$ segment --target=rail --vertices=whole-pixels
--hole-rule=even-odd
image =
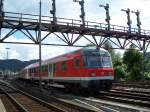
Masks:
[[[22,98],[25,96],[29,99],[30,99],[36,102],[42,107],[48,108],[47,109],[48,111],[48,109],[58,112],[68,112],[65,110],[50,104],[46,102],[44,102],[44,101],[30,95],[19,90],[17,90],[18,92],[15,94],[14,93],[12,94],[9,93],[5,90],[1,88],[0,87],[1,92],[2,90],[5,95],[6,93],[6,95],[15,105],[19,110],[21,112],[31,112],[29,110],[33,109],[31,108],[28,110],[28,105],[27,107],[25,106],[24,105],[24,104],[20,103],[20,100],[17,100],[19,99],[14,96],[16,95],[19,96],[17,95],[22,95],[22,96],[21,100],[26,98]],[[7,85],[5,85],[6,87],[11,88],[11,89],[16,91],[16,90],[16,89],[12,87],[10,87]],[[28,104],[26,104],[25,102],[26,106]],[[30,105],[31,106],[32,108],[32,105]],[[3,85],[4,87],[4,84]]]
[[[84,112],[96,112],[98,111],[93,109],[77,104],[75,104],[71,102],[64,101],[60,99],[57,99],[57,98],[45,95],[47,98],[47,99],[49,98],[51,99],[50,102],[43,100],[41,99],[43,98],[38,98],[30,95],[30,94],[27,93],[17,89],[11,86],[9,87],[18,91],[18,92],[25,96],[26,96],[35,101],[38,102],[44,106],[53,110],[57,112],[64,112],[68,111],[72,110],[70,111],[74,111],[81,112],[79,111]],[[1,80],[0,83],[1,85]],[[8,86],[7,84],[6,86]]]

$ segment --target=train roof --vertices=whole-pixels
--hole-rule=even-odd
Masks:
[[[42,61],[42,65],[46,65],[50,63],[55,63],[59,61],[65,61],[69,59],[73,59],[76,55],[73,55],[80,52],[82,53],[84,51],[93,50],[97,48],[93,47],[84,47],[86,48],[82,48],[71,52],[60,55],[46,60]],[[34,68],[39,66],[39,62],[38,62],[31,64],[26,67],[25,68],[25,69]],[[100,48],[100,51],[109,52],[107,50]]]

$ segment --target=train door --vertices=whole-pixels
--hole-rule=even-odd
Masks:
[[[49,71],[48,69],[49,78],[52,79],[53,77],[53,64],[49,64]]]

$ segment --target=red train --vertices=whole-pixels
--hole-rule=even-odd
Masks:
[[[102,49],[88,48],[84,48],[79,50],[49,59],[42,62],[42,72],[41,77],[42,75],[42,80],[46,82],[55,82],[63,84],[66,88],[85,88],[98,91],[99,90],[107,90],[111,88],[112,82],[114,78],[114,71],[110,54],[106,50]],[[39,63],[34,63],[24,68],[21,73],[21,78],[26,79],[39,80],[40,77],[39,72]]]

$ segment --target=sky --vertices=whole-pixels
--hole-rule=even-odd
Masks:
[[[140,16],[142,24],[142,29],[150,30],[150,19],[150,13],[149,15],[150,6],[149,8],[150,0],[85,0],[85,17],[86,21],[90,21],[94,22],[105,23],[105,12],[104,8],[100,8],[98,4],[102,4],[104,5],[108,2],[110,6],[110,10],[111,24],[125,26],[127,26],[126,21],[127,23],[127,20],[126,13],[121,11],[121,9],[125,9],[129,8],[134,11],[139,10],[140,12]],[[10,48],[10,50],[8,50],[8,58],[11,59],[27,60],[38,59],[38,46],[34,45],[25,45],[5,44],[0,44],[0,59],[6,59],[7,57],[7,52],[6,48]],[[31,0],[27,2],[27,0],[4,0],[4,10],[10,12],[26,13],[31,14],[38,14],[39,6],[39,0]],[[56,0],[56,13],[57,17],[65,18],[76,19],[80,20],[80,7],[78,3],[74,3],[73,0]],[[69,52],[76,49],[78,48],[69,47],[46,46],[42,46],[42,58],[43,60],[62,54]],[[42,15],[51,16],[50,11],[52,7],[51,5],[52,1],[50,0],[42,0]],[[8,40],[9,41],[19,41],[28,42],[30,41],[26,38],[20,33],[16,33],[16,34],[11,36]],[[131,14],[132,26],[136,28],[136,18],[135,14]],[[47,40],[47,42],[52,41],[55,43],[61,43],[61,41],[55,38],[54,39],[54,35],[51,35],[52,39]],[[84,42],[84,40],[82,40],[78,43],[80,44]],[[8,30],[4,31],[2,35],[4,35],[7,31]],[[43,36],[46,33],[42,33]]]

